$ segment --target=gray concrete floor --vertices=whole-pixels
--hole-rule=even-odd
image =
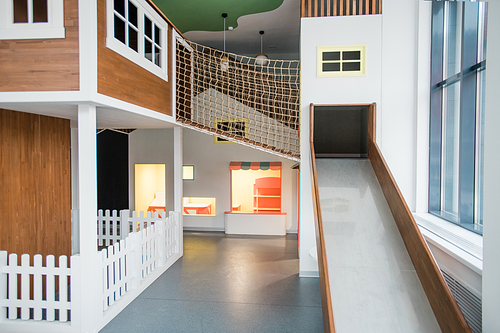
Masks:
[[[171,267],[105,327],[100,331],[104,333],[119,332],[294,332],[323,332],[319,279],[315,278],[298,278],[298,269],[297,235],[277,236],[239,236],[213,232],[184,232],[184,256]]]

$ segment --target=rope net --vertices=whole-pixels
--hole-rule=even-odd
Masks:
[[[177,39],[176,62],[177,69],[176,86],[177,101],[176,120],[188,127],[217,136],[219,141],[233,141],[296,160],[300,157],[299,143],[300,91],[300,61],[264,60],[228,53],[198,44]]]

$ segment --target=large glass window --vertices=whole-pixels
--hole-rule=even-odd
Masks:
[[[429,212],[481,234],[482,232],[483,152],[485,58],[487,4],[469,1],[433,1],[431,76],[430,160],[429,195]]]

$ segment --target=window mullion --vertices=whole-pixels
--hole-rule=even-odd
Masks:
[[[478,7],[476,3],[464,2],[463,26],[462,41],[462,60],[461,67],[462,71],[460,101],[460,142],[459,165],[459,220],[461,225],[465,226],[473,224],[474,220],[475,175],[475,153],[476,105],[477,75],[465,75],[469,68],[477,63],[477,48],[478,40],[477,36],[478,16]]]

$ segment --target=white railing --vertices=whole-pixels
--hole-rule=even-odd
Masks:
[[[103,321],[95,324],[97,330],[117,314],[162,273],[180,257],[179,244],[179,234],[180,213],[176,212],[153,214],[148,212],[145,217],[142,212],[138,217],[134,211],[130,217],[129,210],[120,211],[120,217],[116,212],[100,211],[97,217],[99,244],[114,244],[100,251],[101,267],[81,267],[79,255],[70,256],[70,267],[66,256],[60,256],[57,268],[54,256],[50,255],[45,258],[46,264],[42,265],[43,256],[35,255],[31,265],[29,254],[23,254],[19,266],[17,253],[8,255],[6,251],[0,251],[0,332],[4,330],[2,325],[9,324],[7,331],[55,331],[78,330],[80,305],[76,288],[80,288],[80,269],[95,269],[97,274],[102,274],[102,300],[96,300],[95,306],[102,306]],[[37,322],[44,325],[51,321],[53,325],[70,325],[68,326],[36,326]],[[126,301],[118,302],[125,295]],[[113,304],[114,311],[108,311]],[[31,326],[20,327],[23,323]]]
[[[7,251],[0,251],[0,302],[1,312],[0,319],[20,319],[24,321],[31,319],[35,321],[45,320],[49,322],[67,322],[71,315],[71,275],[71,268],[78,263],[79,257],[71,257],[70,268],[66,256],[59,256],[58,268],[55,265],[55,257],[51,255],[47,256],[45,266],[42,265],[42,255],[34,255],[33,264],[30,263],[30,255],[24,253],[21,257],[21,262],[19,266],[17,254],[12,253],[7,257]]]

